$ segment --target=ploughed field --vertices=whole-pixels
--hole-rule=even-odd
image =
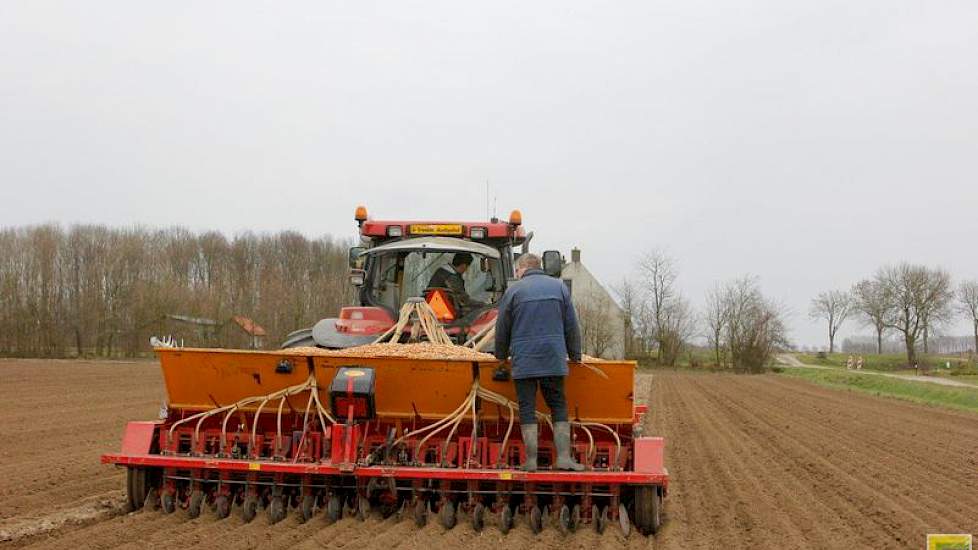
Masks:
[[[101,548],[131,547],[335,548],[524,547],[569,548],[922,548],[926,532],[978,532],[978,416],[833,390],[774,375],[752,376],[669,373],[642,374],[636,396],[652,405],[646,432],[667,437],[667,465],[672,476],[662,532],[650,539],[633,532],[626,539],[615,526],[600,535],[587,528],[563,538],[554,527],[534,536],[522,522],[505,537],[489,524],[483,532],[474,532],[465,521],[447,533],[434,520],[419,530],[410,519],[372,517],[363,523],[351,517],[329,526],[321,516],[301,525],[294,516],[271,526],[262,515],[245,525],[234,509],[230,518],[218,521],[207,509],[199,519],[187,520],[181,510],[171,515],[149,511],[126,514],[123,502],[124,471],[99,464],[100,452],[117,449],[125,421],[156,417],[162,394],[162,381],[156,363],[0,360],[0,547]]]

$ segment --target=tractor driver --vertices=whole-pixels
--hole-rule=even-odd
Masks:
[[[444,265],[434,273],[428,283],[427,288],[446,288],[454,301],[455,307],[459,309],[460,316],[474,309],[485,306],[485,303],[472,299],[466,291],[463,275],[472,263],[473,258],[470,253],[460,252],[455,254],[450,265]]]
[[[564,388],[564,379],[568,374],[568,359],[580,363],[582,356],[580,335],[575,311],[568,288],[564,283],[543,271],[540,257],[527,253],[518,257],[516,274],[519,280],[508,287],[499,303],[495,329],[495,357],[501,361],[511,358],[511,368],[517,396],[522,436],[526,452],[526,461],[521,468],[527,471],[537,471],[538,428],[535,413],[536,396],[538,386],[551,413],[553,422],[554,440],[557,451],[556,469],[580,471],[585,467],[575,461],[571,452],[571,434]]]

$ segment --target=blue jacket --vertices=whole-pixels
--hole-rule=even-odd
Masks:
[[[581,361],[581,345],[578,324],[569,290],[563,282],[547,275],[540,269],[532,269],[525,272],[522,279],[513,283],[506,291],[499,303],[495,337],[495,356],[502,361],[511,357],[512,377],[518,379],[548,376],[566,376],[568,372],[567,359]]]

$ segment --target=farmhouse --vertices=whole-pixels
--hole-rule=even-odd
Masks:
[[[578,314],[584,354],[609,359],[623,358],[626,331],[624,312],[607,290],[582,263],[580,249],[574,248],[571,252],[571,261],[564,263],[561,278],[570,290]]]

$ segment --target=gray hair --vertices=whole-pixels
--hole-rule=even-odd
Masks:
[[[542,261],[540,257],[531,253],[525,253],[520,256],[517,261],[517,267],[524,269],[542,269]]]

